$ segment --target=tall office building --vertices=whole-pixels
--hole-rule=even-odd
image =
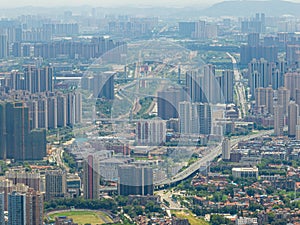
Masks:
[[[45,177],[46,184],[45,189],[46,189],[45,194],[45,200],[48,201],[52,199],[66,197],[67,190],[66,185],[66,172],[61,170],[54,170],[52,171],[47,171]]]
[[[83,164],[83,186],[84,198],[87,199],[98,199],[99,197],[100,173],[99,175],[99,164],[98,159],[93,156],[94,155],[89,155],[85,160]]]
[[[158,97],[157,101],[158,109],[158,117],[159,117],[164,120],[168,120],[171,118],[178,118],[178,105],[181,100],[181,89],[171,88],[163,91],[160,91],[157,93]]]
[[[138,167],[134,165],[121,165],[118,169],[119,180],[118,183],[118,189],[119,195],[125,195],[123,196],[134,195],[140,195],[144,196],[149,195],[153,195],[154,188],[153,181],[153,172],[152,168],[148,167]]]
[[[283,107],[279,105],[278,106],[276,102],[274,108],[274,132],[275,136],[283,136],[284,119],[283,111]]]
[[[13,193],[8,194],[8,225],[26,225],[26,195],[15,191],[11,192]]]
[[[291,101],[288,106],[288,136],[293,137],[297,136],[296,135],[296,130],[297,122],[299,115],[299,106],[293,101]]]
[[[230,139],[226,138],[225,137],[222,143],[222,159],[225,160],[230,160],[230,156],[231,148]]]
[[[273,114],[274,107],[273,105],[274,99],[273,101],[274,96],[274,92],[272,88],[270,87],[266,88],[257,88],[255,91],[255,101],[257,110],[261,112],[262,113],[266,113]]]

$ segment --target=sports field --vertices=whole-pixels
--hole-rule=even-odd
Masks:
[[[105,213],[98,211],[61,211],[63,212],[52,213],[54,214],[49,213],[48,216],[51,221],[54,221],[56,216],[57,217],[66,216],[73,219],[74,223],[78,223],[79,225],[90,224],[94,225],[99,224],[103,224],[112,222],[112,221]]]

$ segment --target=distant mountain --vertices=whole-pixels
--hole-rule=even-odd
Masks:
[[[202,11],[202,14],[208,16],[250,16],[258,12],[264,13],[268,16],[277,16],[289,14],[290,15],[299,16],[300,8],[300,3],[296,3],[292,2],[277,0],[262,1],[256,0],[242,0],[240,1],[226,1],[218,3]]]

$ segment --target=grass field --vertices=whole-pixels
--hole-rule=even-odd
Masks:
[[[90,211],[69,211],[65,212],[61,212],[52,214],[49,215],[51,221],[55,221],[55,217],[66,216],[69,218],[72,218],[74,222],[80,224],[78,225],[90,224],[94,225],[98,224],[102,224],[110,222],[112,222],[112,221],[106,214],[102,212]]]
[[[176,215],[177,218],[188,219],[189,223],[192,225],[209,225],[209,223],[208,223],[202,219],[195,218],[192,214],[191,212],[187,211],[178,211],[172,210],[171,213]]]

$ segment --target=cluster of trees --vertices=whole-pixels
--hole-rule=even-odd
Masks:
[[[63,159],[65,164],[67,164],[67,166],[68,166],[70,170],[69,172],[71,173],[75,173],[77,167],[76,162],[73,156],[70,154],[66,152],[63,152]]]
[[[154,213],[159,213],[159,214],[163,213],[163,211],[159,205],[154,203],[150,201],[143,207],[139,205],[131,204],[133,205],[128,205],[123,207],[124,213],[128,214],[131,218],[133,218],[139,215],[150,215]]]
[[[44,207],[46,212],[47,211],[65,209],[70,209],[68,208],[75,206],[73,207],[81,209],[102,210],[109,210],[116,214],[117,210],[117,205],[115,201],[111,199],[88,200],[82,198],[64,198],[60,199],[53,199],[48,202],[45,202]]]
[[[222,225],[220,224],[234,225],[235,223],[228,219],[220,215],[216,214],[211,216],[211,221],[210,221],[212,225]]]
[[[136,217],[138,215],[149,215],[153,213],[163,213],[163,211],[161,208],[160,204],[156,203],[158,202],[148,201],[144,207],[143,208],[137,199],[136,201],[136,199],[131,202],[128,201],[128,197],[124,196],[116,196],[115,200],[116,200],[118,206],[122,206],[125,213],[129,215],[132,218]]]

